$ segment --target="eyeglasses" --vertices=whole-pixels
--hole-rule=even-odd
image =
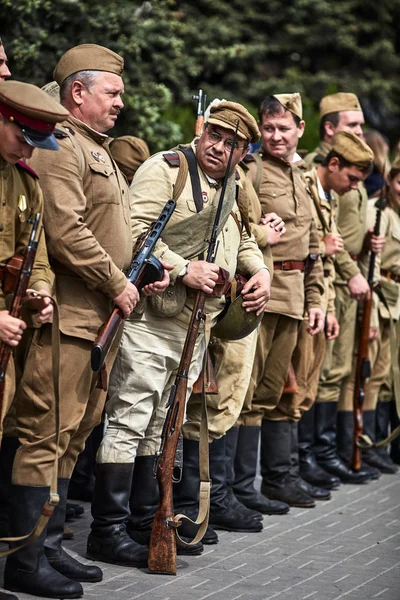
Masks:
[[[233,147],[236,150],[243,150],[245,146],[243,143],[240,147],[238,143],[234,143],[234,139],[224,139],[220,134],[213,130],[209,130],[208,127],[205,131],[208,137],[212,144],[212,145],[216,145],[222,141],[224,146],[225,151],[229,151],[230,152]]]

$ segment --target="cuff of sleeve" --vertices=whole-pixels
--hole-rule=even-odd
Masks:
[[[36,280],[33,284],[28,286],[31,290],[32,289],[37,292],[41,290],[45,290],[49,293],[51,294],[51,290],[48,282],[44,280]]]
[[[101,292],[108,296],[112,299],[118,296],[122,293],[125,288],[127,280],[123,272],[116,268],[115,267],[115,271],[107,281],[99,285],[96,289]]]

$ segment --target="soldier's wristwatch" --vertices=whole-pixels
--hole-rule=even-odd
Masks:
[[[179,273],[176,280],[182,282],[183,279],[188,272],[188,268],[190,263],[190,261],[188,261]]]

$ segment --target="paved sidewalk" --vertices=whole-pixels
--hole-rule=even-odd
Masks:
[[[84,584],[85,596],[88,600],[130,600],[141,598],[148,600],[204,600],[210,598],[217,600],[309,600],[338,600],[344,598],[348,600],[400,600],[400,474],[382,476],[380,480],[361,486],[343,485],[334,493],[331,501],[318,503],[316,509],[292,509],[288,515],[264,518],[264,530],[257,534],[238,534],[219,531],[219,545],[206,546],[203,555],[195,557],[178,557],[178,576],[149,575],[145,570],[131,569],[99,563],[105,572],[103,581],[96,584]],[[65,543],[66,549],[81,559],[84,555],[90,520],[90,507],[85,503],[85,515],[69,525],[75,530],[75,539]],[[31,595],[18,594],[20,600],[33,600]]]

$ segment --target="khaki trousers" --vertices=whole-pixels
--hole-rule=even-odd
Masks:
[[[262,419],[281,421],[292,421],[294,417],[294,411],[292,399],[282,399],[282,393],[286,380],[289,367],[293,352],[296,346],[300,321],[286,316],[272,313],[265,313],[261,322],[257,343],[255,358],[250,382],[241,416],[241,423],[247,426],[259,425]]]
[[[316,398],[320,373],[324,357],[326,342],[324,331],[311,337],[307,330],[309,324],[308,319],[305,319],[300,326],[297,344],[292,357],[292,364],[294,368],[298,388],[298,392],[289,395],[283,394],[282,401],[285,401],[285,396],[289,396],[287,401],[292,408],[292,416],[294,420],[299,420],[304,412],[310,409]]]
[[[351,374],[356,324],[357,302],[350,297],[348,290],[346,286],[335,286],[336,295],[335,304],[336,316],[340,326],[340,332],[338,338],[326,343],[326,349],[318,388],[317,399],[318,402],[338,402],[342,386],[345,379]]]
[[[241,412],[251,376],[256,348],[258,331],[256,330],[245,338],[238,340],[221,340],[217,338],[212,338],[209,348],[210,354],[215,370],[216,379],[218,384],[218,393],[206,396],[209,430],[209,442],[222,437],[236,422]],[[201,416],[201,408],[202,396],[198,394],[192,394],[189,399],[187,409],[187,421],[183,427],[184,438],[199,441],[199,431]]]
[[[56,449],[55,430],[55,408],[52,378],[52,360],[51,325],[45,325],[35,332],[27,357],[25,367],[16,399],[17,425],[21,444],[17,451],[14,463],[12,479],[15,485],[47,486],[51,484]],[[100,423],[106,396],[104,391],[96,388],[97,376],[91,369],[90,360],[92,342],[87,340],[61,334],[60,405],[60,426],[59,467],[58,476],[62,478],[70,478],[79,453],[83,450],[87,438],[95,426]],[[116,353],[117,341],[110,351],[106,362],[107,370],[111,367]]]
[[[125,324],[119,349],[110,378],[109,397],[106,406],[106,431],[97,455],[97,463],[133,463],[136,456],[153,455],[160,450],[161,436],[166,414],[166,406],[180,361],[187,331],[171,319],[147,316],[146,312],[140,320],[127,320]],[[189,397],[193,385],[200,373],[206,346],[204,333],[200,333],[196,343],[188,378],[187,397]]]
[[[11,355],[8,362],[6,371],[5,375],[4,386],[4,392],[2,402],[0,409],[0,443],[3,436],[3,424],[7,414],[13,402],[15,391],[15,367],[14,363],[13,356]]]

